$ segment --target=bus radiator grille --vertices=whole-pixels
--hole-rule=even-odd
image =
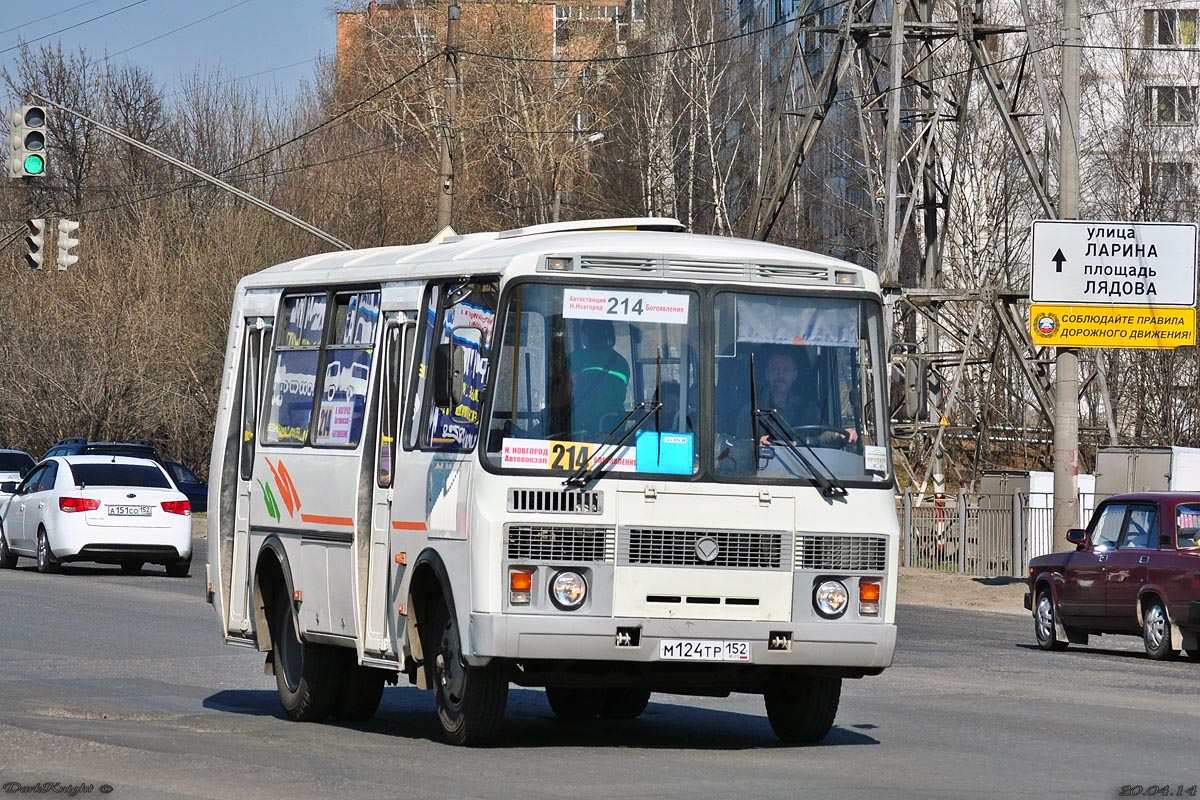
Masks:
[[[784,555],[790,548],[790,535],[783,532],[673,529],[631,527],[622,529],[620,547],[621,563],[628,565],[765,569],[779,569],[787,566]]]
[[[542,562],[609,562],[613,560],[614,540],[613,529],[609,527],[593,526],[558,526],[511,524],[505,527],[507,559]]]
[[[514,488],[508,490],[508,512],[513,513],[533,512],[548,513],[597,514],[603,513],[603,493],[598,491],[564,491]]]
[[[887,541],[885,537],[869,536],[825,535],[801,534],[797,536],[795,565],[797,569],[848,572],[884,572],[886,568]]]

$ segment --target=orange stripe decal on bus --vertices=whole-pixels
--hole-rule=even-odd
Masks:
[[[393,529],[402,530],[426,530],[427,526],[425,522],[415,521],[393,521],[392,524]]]
[[[301,520],[306,523],[332,525],[351,527],[355,526],[353,518],[308,514],[301,514]]]

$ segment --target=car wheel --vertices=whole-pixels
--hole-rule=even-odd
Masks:
[[[286,595],[280,595],[275,602],[272,630],[274,669],[280,701],[287,716],[294,721],[321,721],[331,714],[339,696],[343,662],[337,649],[304,641],[299,635],[291,603]]]
[[[144,564],[144,561],[125,561],[120,563],[120,569],[123,574],[136,574],[140,572]]]
[[[819,742],[827,736],[834,722],[840,701],[841,678],[817,676],[795,679],[787,684],[779,683],[767,689],[764,696],[768,719],[773,730],[780,740],[790,743],[810,744]]]
[[[1146,606],[1144,616],[1143,636],[1146,652],[1151,659],[1158,660],[1165,660],[1173,658],[1177,652],[1171,649],[1171,624],[1162,601],[1157,598],[1151,598]]]
[[[600,714],[603,718],[618,719],[636,719],[646,710],[651,694],[650,690],[635,688],[619,688],[617,689],[609,689],[605,692]]]
[[[0,530],[0,568],[7,569],[13,569],[17,566],[18,560],[17,554],[11,551],[9,547],[5,536],[2,530]]]
[[[190,555],[186,558],[178,559],[165,565],[167,576],[177,578],[184,578],[188,577],[192,560]]]
[[[567,721],[577,721],[593,719],[600,714],[605,701],[606,693],[604,689],[547,686],[546,691],[547,699],[555,715],[560,719]]]
[[[1035,635],[1039,648],[1048,651],[1061,651],[1067,648],[1068,642],[1058,639],[1056,627],[1056,616],[1052,599],[1048,589],[1041,589],[1038,594],[1034,610]]]
[[[381,701],[385,680],[388,674],[381,670],[354,664],[356,657],[354,650],[347,650],[347,664],[344,670],[344,681],[333,714],[335,719],[350,722],[361,722],[371,719],[375,714]]]
[[[500,665],[494,662],[484,667],[472,667],[465,664],[462,657],[461,642],[456,621],[452,619],[445,601],[441,599],[430,615],[428,626],[428,642],[423,646],[429,666],[438,718],[446,739],[452,744],[470,746],[484,744],[494,739],[500,729],[507,702],[508,681]]]
[[[38,530],[37,539],[37,571],[42,574],[58,572],[60,566],[52,551],[48,541],[48,532],[43,528]]]

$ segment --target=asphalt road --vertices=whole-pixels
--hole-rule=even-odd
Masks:
[[[211,608],[203,602],[203,566],[185,580],[167,578],[158,567],[127,577],[114,567],[68,566],[61,575],[41,576],[24,559],[18,571],[0,571],[0,799],[38,782],[44,789],[91,785],[94,798],[106,783],[113,798],[608,798],[806,797],[837,798],[1118,797],[1126,786],[1186,788],[1200,784],[1200,663],[1154,663],[1143,657],[1138,640],[1092,639],[1097,646],[1051,654],[1036,650],[1027,617],[901,605],[901,633],[896,665],[880,677],[846,682],[835,730],[820,747],[789,747],[774,739],[758,696],[700,699],[656,694],[641,720],[572,726],[555,720],[540,690],[512,690],[503,745],[472,751],[449,747],[440,741],[429,695],[407,686],[387,689],[378,717],[356,726],[297,724],[283,719],[260,655],[221,644]],[[202,565],[204,542],[200,540],[195,564]]]

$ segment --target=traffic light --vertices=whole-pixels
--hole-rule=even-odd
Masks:
[[[44,260],[44,237],[46,225],[46,220],[42,218],[27,220],[26,224],[30,232],[25,241],[28,247],[28,251],[25,256],[27,264],[31,269],[37,270],[42,268]]]
[[[78,255],[70,253],[71,249],[79,244],[79,239],[71,236],[80,226],[80,222],[66,219],[60,219],[57,228],[57,249],[56,264],[58,270],[65,270],[79,260]]]
[[[15,109],[9,113],[10,131],[9,139],[10,153],[8,161],[9,178],[38,177],[46,173],[47,118],[45,107],[30,105]]]

